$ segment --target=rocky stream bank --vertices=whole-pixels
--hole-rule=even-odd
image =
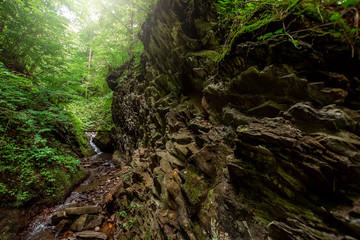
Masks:
[[[39,206],[33,209],[26,209],[22,210],[10,209],[2,213],[10,215],[2,220],[11,219],[15,225],[18,225],[18,229],[25,228],[21,233],[15,233],[16,228],[12,229],[15,234],[1,235],[4,239],[9,240],[21,239],[22,240],[42,240],[71,239],[99,239],[103,240],[110,239],[114,239],[114,235],[116,231],[118,215],[112,207],[115,193],[123,186],[123,175],[127,172],[127,168],[120,168],[114,165],[111,153],[105,153],[100,150],[92,140],[95,134],[92,134],[90,144],[96,153],[94,156],[81,159],[82,164],[88,172],[88,177],[63,201],[54,206],[46,208]],[[102,150],[108,150],[105,146]]]

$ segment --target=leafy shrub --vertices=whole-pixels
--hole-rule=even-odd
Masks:
[[[44,87],[39,87],[32,83],[32,80],[9,71],[0,62],[0,197],[0,205],[5,206],[20,206],[32,200],[55,195],[55,189],[63,184],[59,179],[59,174],[64,171],[70,176],[79,170],[80,163],[77,156],[71,150],[80,148],[84,143],[83,137],[80,136],[80,127],[74,129],[74,120],[72,116],[54,103],[52,99],[57,98],[53,94],[57,94],[55,90],[50,94],[49,91],[44,91]]]

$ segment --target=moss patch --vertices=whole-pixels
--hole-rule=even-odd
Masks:
[[[191,166],[187,171],[186,175],[185,176],[185,182],[183,186],[183,188],[191,204],[195,205],[199,203],[200,203],[201,199],[206,195],[207,191],[207,185],[204,179],[201,175],[201,174],[196,171],[195,167]]]

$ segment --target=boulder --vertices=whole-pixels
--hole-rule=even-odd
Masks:
[[[103,131],[105,132],[97,132],[95,137],[93,140],[93,141],[98,148],[103,152],[110,153],[114,152],[114,148],[112,142],[111,133],[109,132]]]
[[[88,216],[89,215],[85,214],[77,218],[71,226],[71,230],[77,232],[82,231],[84,228],[84,226]]]
[[[103,221],[104,218],[102,216],[96,215],[88,215],[86,222],[83,228],[83,230],[88,230],[93,229],[101,225]]]

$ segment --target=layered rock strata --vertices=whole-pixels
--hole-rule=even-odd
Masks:
[[[218,23],[213,1],[197,0],[159,0],[153,13],[144,25],[140,37],[145,47],[140,66],[131,62],[112,72],[107,80],[114,93],[112,112],[115,125],[113,136],[116,150],[114,160],[133,169],[124,177],[124,187],[118,191],[112,207],[118,211],[126,208],[129,214],[121,219],[122,223],[132,224],[119,226],[116,239],[319,239],[356,239],[360,237],[360,111],[359,50],[355,50],[355,58],[351,56],[352,49],[333,37],[310,35],[304,40],[299,50],[286,38],[258,41],[239,38],[221,64],[216,63],[216,58],[226,42],[223,27]],[[127,77],[121,84],[117,81],[127,68]],[[304,27],[299,21],[297,29]]]

